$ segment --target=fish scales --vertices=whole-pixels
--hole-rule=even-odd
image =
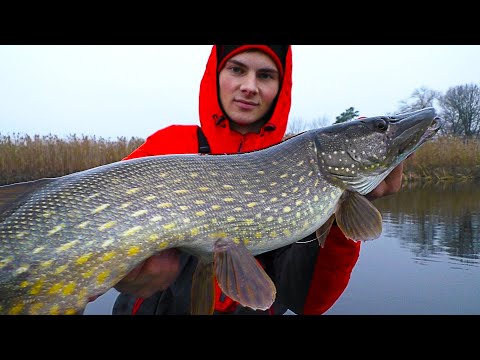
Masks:
[[[86,305],[89,297],[108,290],[138,264],[156,252],[171,248],[178,248],[197,256],[206,262],[212,262],[215,243],[218,239],[228,239],[245,246],[252,255],[257,255],[295,242],[314,232],[334,214],[345,191],[351,185],[341,177],[350,172],[350,165],[341,167],[349,158],[343,154],[341,159],[335,155],[338,147],[326,139],[323,150],[316,139],[320,132],[316,130],[296,136],[278,145],[260,151],[231,155],[170,155],[146,157],[113,163],[47,181],[0,216],[0,313],[15,314],[19,313],[38,314],[75,313]],[[387,156],[371,145],[369,151],[376,151],[377,167],[383,161],[386,169],[395,165],[384,160]],[[383,174],[375,176],[371,183],[381,181]]]

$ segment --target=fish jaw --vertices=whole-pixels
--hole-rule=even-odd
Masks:
[[[436,114],[434,108],[427,108],[417,111],[391,116],[379,116],[333,125],[314,134],[314,138],[320,170],[324,176],[341,188],[357,192],[364,195],[371,191],[400,163],[413,153],[423,144],[433,138],[442,125],[442,121]]]

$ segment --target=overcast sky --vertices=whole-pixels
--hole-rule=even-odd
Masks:
[[[114,139],[119,136],[144,138],[159,129],[171,124],[198,124],[198,92],[200,82],[212,45],[0,45],[0,135],[18,133],[32,135],[56,134],[63,137],[70,134],[99,136]],[[293,45],[293,96],[290,120],[300,119],[308,121],[326,117],[332,121],[351,105],[363,116],[375,116],[394,112],[398,109],[400,101],[409,98],[413,91],[423,86],[443,92],[454,86],[475,83],[480,85],[480,45]]]

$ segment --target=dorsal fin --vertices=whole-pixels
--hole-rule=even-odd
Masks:
[[[55,178],[44,178],[37,180],[17,183],[8,185],[0,186],[0,217],[9,210],[16,205],[20,204],[25,199],[33,192],[51,182],[55,180]]]

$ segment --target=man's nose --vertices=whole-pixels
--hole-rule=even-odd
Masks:
[[[257,81],[256,77],[253,73],[252,75],[248,74],[244,79],[240,87],[241,91],[250,94],[255,94],[258,92]]]

